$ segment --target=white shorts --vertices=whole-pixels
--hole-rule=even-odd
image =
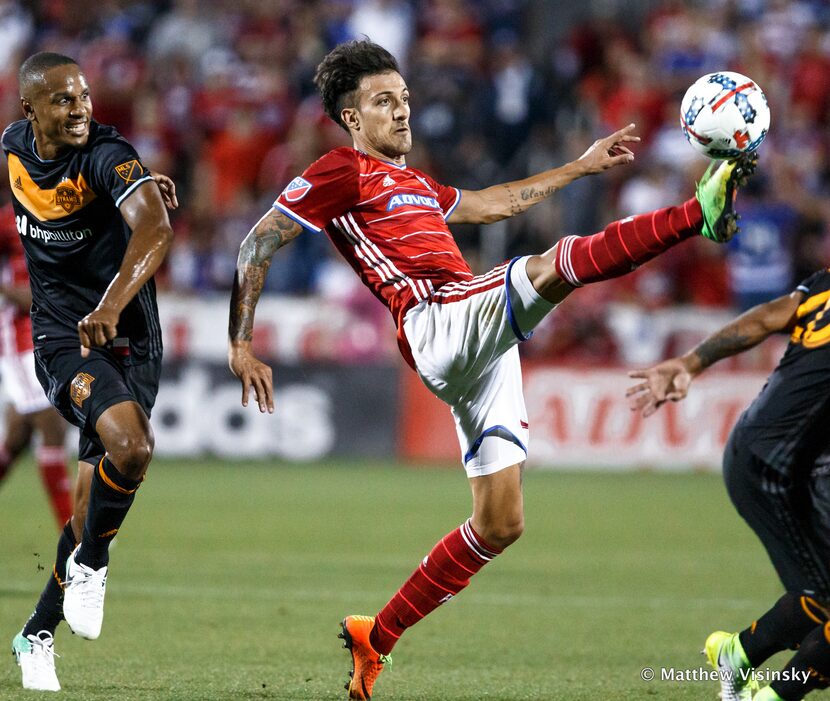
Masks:
[[[15,355],[0,356],[0,381],[3,391],[19,414],[28,414],[48,409],[51,405],[35,374],[35,364],[33,351],[26,351]]]
[[[534,289],[526,273],[527,257],[516,259],[470,281],[450,283],[440,288],[429,302],[425,301],[407,312],[403,327],[419,375],[430,391],[451,407],[461,447],[462,460],[468,477],[479,477],[497,472],[526,459],[529,434],[522,387],[521,368],[517,344],[530,337],[533,329],[556,305],[542,298]]]

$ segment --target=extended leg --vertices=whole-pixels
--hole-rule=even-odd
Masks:
[[[730,162],[724,162],[718,167],[708,171],[699,185],[696,197],[676,207],[669,207],[649,213],[626,218],[608,225],[603,231],[590,236],[567,236],[544,254],[531,257],[527,270],[536,290],[547,300],[558,304],[574,288],[620,276],[628,273],[687,238],[701,234],[717,240],[727,240],[737,231],[736,216],[733,206],[737,187],[746,180],[754,169],[754,161],[749,157]]]

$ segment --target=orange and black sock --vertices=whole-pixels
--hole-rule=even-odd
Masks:
[[[94,471],[91,484],[88,510],[81,543],[75,561],[98,570],[108,563],[108,546],[117,533],[132,504],[140,482],[123,476],[108,458],[104,456]]]
[[[67,559],[75,547],[76,542],[71,525],[68,521],[62,530],[57,547],[56,559],[53,570],[37,604],[34,612],[25,625],[23,631],[23,635],[36,634],[43,629],[53,633],[62,619],[62,605],[63,591],[62,587],[65,576]]]
[[[784,666],[780,679],[773,681],[771,687],[784,701],[799,701],[805,697],[808,692],[817,689],[824,689],[830,687],[830,622],[816,627],[801,641],[797,654]]]
[[[800,593],[786,592],[771,609],[749,627],[739,633],[739,639],[749,662],[754,669],[774,654],[787,649],[795,649],[812,630],[823,625],[828,619],[828,614],[823,605],[811,597]]]

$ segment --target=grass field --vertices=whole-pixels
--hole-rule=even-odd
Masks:
[[[56,637],[58,671],[65,701],[326,700],[343,698],[349,656],[335,637],[345,613],[376,613],[437,539],[469,515],[468,489],[461,470],[409,469],[396,466],[341,464],[298,466],[156,461],[113,550],[104,629],[98,642],[77,639],[62,625]],[[714,683],[659,681],[661,668],[697,669],[704,662],[698,651],[712,628],[741,628],[777,596],[780,588],[759,545],[730,507],[717,475],[529,473],[525,478],[527,534],[477,577],[469,589],[408,633],[395,650],[395,663],[377,681],[375,699],[400,701],[716,699]],[[0,640],[10,641],[33,606],[53,559],[56,530],[32,466],[22,464],[1,488],[2,576],[0,583]],[[20,689],[18,668],[8,655],[0,666],[0,700],[42,698]],[[655,668],[658,679],[648,684],[640,679],[642,667]]]

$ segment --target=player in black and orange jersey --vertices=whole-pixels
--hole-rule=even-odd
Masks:
[[[80,429],[79,458],[79,490],[75,513],[60,537],[54,571],[31,618],[12,644],[22,670],[24,688],[59,690],[54,668],[53,634],[62,616],[79,636],[96,639],[101,628],[109,546],[128,511],[153,453],[153,435],[148,419],[158,389],[162,345],[153,278],[173,238],[163,194],[131,145],[112,128],[93,122],[89,85],[75,60],[55,53],[39,53],[27,59],[19,70],[19,85],[24,119],[7,126],[1,141],[7,158],[16,223],[25,250],[33,298],[31,318],[38,379],[58,412]],[[174,205],[175,193],[166,180],[168,205]]]
[[[757,398],[742,414],[731,433],[722,462],[727,490],[737,510],[760,538],[786,591],[771,609],[739,633],[715,632],[708,637],[704,648],[711,664],[721,670],[722,698],[749,701],[755,686],[752,671],[774,654],[785,649],[799,649],[778,679],[754,695],[756,701],[796,701],[812,690],[830,686],[830,357],[830,270],[824,269],[811,275],[791,294],[753,308],[712,335],[687,354],[629,374],[644,381],[628,390],[634,408],[649,416],[665,402],[683,400],[694,377],[717,361],[750,349],[775,332],[788,332],[792,335],[787,350]]]

